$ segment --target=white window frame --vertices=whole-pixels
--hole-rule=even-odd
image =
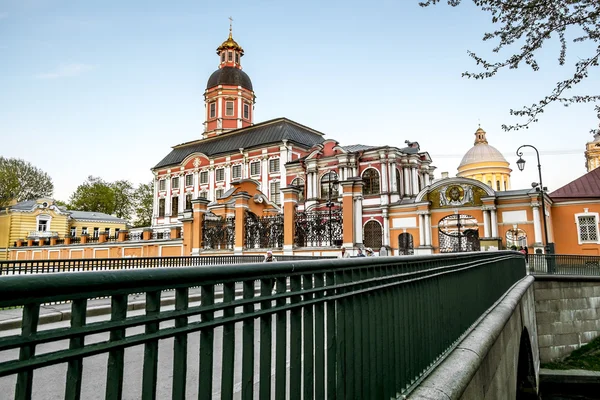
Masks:
[[[71,237],[75,237],[77,234],[77,227],[70,227],[70,235]]]
[[[200,184],[208,184],[209,180],[209,172],[207,171],[200,171]]]
[[[193,174],[186,174],[185,177],[185,185],[186,187],[190,187],[193,186]],[[188,183],[188,177],[190,181],[189,185]]]
[[[215,181],[218,182],[223,182],[225,179],[225,168],[218,168],[216,169],[215,170]],[[219,171],[223,172],[222,173],[222,176],[219,180]]]
[[[277,181],[271,181],[269,184],[269,188],[270,200],[274,203],[278,205],[281,205],[281,185],[280,181],[276,180]],[[274,185],[277,185],[278,187],[275,191],[273,188]]]
[[[247,120],[249,119],[250,113],[250,106],[248,103],[244,103],[243,106],[243,118]]]
[[[235,114],[235,102],[230,100],[226,101],[225,102],[225,116],[234,116]],[[229,105],[231,105],[231,112],[229,112]]]
[[[159,191],[166,191],[166,180],[164,179],[160,179],[159,182]]]
[[[575,220],[577,232],[578,243],[579,245],[586,244],[600,244],[599,216],[599,213],[587,212],[586,208],[586,212],[582,213],[575,214]],[[579,217],[594,217],[596,222],[595,226],[596,228],[596,235],[597,241],[586,240],[582,240],[580,229],[580,224]]]
[[[36,218],[36,231],[41,231],[40,228],[40,223],[41,221],[45,221],[45,228],[44,232],[49,232],[51,231],[50,227],[52,218],[52,216],[47,214],[39,214]]]
[[[94,227],[93,230],[93,238],[98,238],[100,233],[99,227]]]
[[[241,179],[242,177],[242,165],[240,164],[236,164],[232,166],[231,171],[232,180]],[[236,171],[238,172],[236,176]]]
[[[88,232],[88,228],[86,227],[82,227],[81,230],[81,235],[86,235],[90,234]]]
[[[209,118],[215,118],[216,116],[216,102],[213,102],[209,103]]]
[[[224,189],[221,187],[220,187],[215,190],[215,200],[216,200],[222,197],[224,193]],[[220,195],[219,193],[220,191]]]
[[[270,175],[271,174],[277,174],[281,172],[281,167],[280,160],[277,156],[277,158],[273,158],[269,159],[269,166],[268,166]],[[272,162],[274,162],[277,161],[277,170],[274,170],[272,167]]]
[[[178,176],[171,178],[171,189],[179,189],[180,187],[179,176]]]
[[[260,176],[261,172],[261,164],[260,160],[255,160],[257,161],[251,161],[250,164],[250,175],[253,176]],[[257,173],[253,173],[253,165],[258,165],[258,171]]]

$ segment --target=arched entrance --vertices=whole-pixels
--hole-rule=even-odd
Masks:
[[[371,248],[375,251],[378,251],[382,247],[383,241],[383,234],[382,227],[379,222],[374,220],[369,220],[364,226],[364,237],[363,242],[365,247]]]
[[[400,234],[398,237],[399,255],[413,255],[414,253],[414,248],[413,235],[405,232],[405,233]]]
[[[525,231],[519,228],[513,227],[513,229],[508,230],[506,233],[506,248],[511,249],[514,245],[517,249],[520,247],[527,247],[527,235]]]
[[[439,251],[442,253],[480,251],[480,245],[478,231],[478,224],[476,219],[470,215],[460,214],[452,214],[441,219],[438,224],[439,240]]]

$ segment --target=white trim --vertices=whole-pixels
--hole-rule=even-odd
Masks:
[[[574,214],[577,232],[578,243],[579,245],[588,244],[600,244],[600,233],[598,223],[599,225],[599,213],[595,212],[587,212],[587,209],[584,209],[586,212]],[[579,218],[582,217],[587,217],[591,216],[595,218],[596,236],[597,240],[595,241],[586,240],[582,240],[581,236],[580,227],[580,223]]]
[[[35,231],[40,233],[40,221],[46,221],[46,223],[44,232],[51,232],[50,226],[51,227],[52,216],[48,214],[40,214],[36,216],[36,227]]]

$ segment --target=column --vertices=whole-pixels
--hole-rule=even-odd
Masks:
[[[493,190],[497,190],[497,178],[496,174],[492,174],[492,186]]]
[[[385,246],[389,246],[390,244],[390,239],[389,222],[389,218],[388,209],[384,209],[382,210],[383,222],[383,231],[384,229],[383,244]]]
[[[355,192],[355,201],[354,205],[355,215],[355,243],[358,245],[363,243],[362,220],[362,189],[359,194]],[[359,183],[362,185],[362,182]]]
[[[231,158],[227,157],[224,174],[225,176],[225,182],[224,191],[226,191],[230,188],[231,184],[231,164],[229,161],[229,159]]]
[[[157,224],[156,223],[156,218],[158,217],[159,211],[158,213],[159,207],[159,194],[158,196],[159,190],[158,191],[159,185],[159,181],[157,177],[155,177],[154,181],[154,185],[153,210],[153,225]]]
[[[491,233],[492,237],[498,237],[498,232],[497,217],[497,213],[495,208],[494,208],[490,210],[491,222]]]
[[[284,187],[287,186],[287,179],[286,170],[285,166],[288,161],[288,154],[287,141],[284,141],[284,145],[280,147],[280,187]]]
[[[268,167],[268,157],[267,155],[263,155],[261,159],[261,191],[268,197],[266,198],[270,198],[269,192],[268,175],[269,174]]]
[[[212,166],[212,162],[211,160],[211,165],[209,168],[209,189],[208,196],[207,198],[212,201],[216,200],[215,199],[215,169],[213,164]]]
[[[242,128],[242,116],[243,118],[242,112],[242,108],[243,100],[242,102],[241,92],[238,92],[238,96],[237,101],[238,105],[237,116],[237,129]]]
[[[193,183],[194,187],[193,194],[193,199],[194,199],[198,198],[199,192],[199,174],[198,170],[195,170],[193,174]]]
[[[410,178],[409,169],[408,165],[403,167],[404,179],[404,183],[403,181],[404,189],[404,195],[409,196],[412,194],[411,180]]]
[[[291,187],[289,188],[282,188],[281,191],[283,195],[284,235],[284,240],[283,247],[284,255],[292,255],[293,253],[295,226],[296,204],[297,206],[300,191],[295,188]]]
[[[421,247],[425,245],[425,228],[424,223],[425,219],[423,214],[418,214],[419,220],[419,247]]]
[[[223,100],[222,97],[220,97],[218,98],[217,107],[217,118],[220,119],[223,117],[222,108],[222,104]]]
[[[171,198],[172,194],[171,191],[171,175],[169,172],[166,177],[166,188],[165,209],[165,219],[167,219],[167,223],[169,222],[167,217],[171,215],[172,206],[171,208]]]
[[[424,176],[424,185],[425,187],[430,185],[429,172],[427,171],[425,171]]]
[[[306,199],[312,199],[313,197],[313,193],[312,178],[313,172],[307,172],[306,175]]]
[[[381,192],[383,193],[387,193],[389,187],[388,183],[387,164],[388,166],[387,160],[383,157],[385,157],[385,153],[381,152],[383,153],[378,154],[380,155],[381,169]]]
[[[431,236],[431,215],[426,213],[425,218],[425,228],[426,226],[425,235],[425,243],[428,247],[432,245]]]
[[[419,190],[419,182],[418,171],[417,167],[413,167],[411,168],[412,172],[412,178],[413,182],[412,183],[413,191],[413,195],[414,195],[418,194]]]
[[[533,203],[532,205],[534,224],[534,229],[535,243],[543,243],[542,238],[542,230],[541,225],[540,210],[539,203]]]
[[[486,209],[483,210],[484,228],[484,237],[486,238],[490,237],[490,220],[489,211]]]
[[[396,172],[395,163],[390,163],[388,164],[390,175],[390,181],[391,191],[395,193],[398,193],[400,189],[397,186]]]

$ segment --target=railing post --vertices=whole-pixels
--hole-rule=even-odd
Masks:
[[[242,254],[244,245],[245,229],[245,212],[248,208],[248,202],[251,197],[247,192],[240,192],[233,196],[235,203],[235,235],[234,254]]]
[[[59,239],[55,236],[51,236],[53,237],[50,237],[49,241],[49,245],[51,246],[55,246],[57,242],[57,239]]]
[[[107,242],[107,240],[108,234],[105,232],[100,232],[99,234],[98,241],[99,243],[103,243]]]
[[[142,234],[142,240],[147,241],[152,239],[152,235],[153,231],[152,228],[144,228]]]
[[[66,235],[64,238],[64,245],[71,245],[71,239],[72,239],[70,235]]]
[[[128,231],[126,230],[120,230],[118,234],[117,240],[120,242],[125,242],[127,239]]]
[[[86,244],[88,241],[89,235],[87,234],[82,234],[81,237],[81,241],[80,239],[81,244]]]
[[[283,249],[284,255],[292,255],[293,253],[294,240],[295,230],[296,208],[298,202],[300,190],[295,187],[288,187],[280,190],[283,194],[283,203],[284,225],[284,236]]]

